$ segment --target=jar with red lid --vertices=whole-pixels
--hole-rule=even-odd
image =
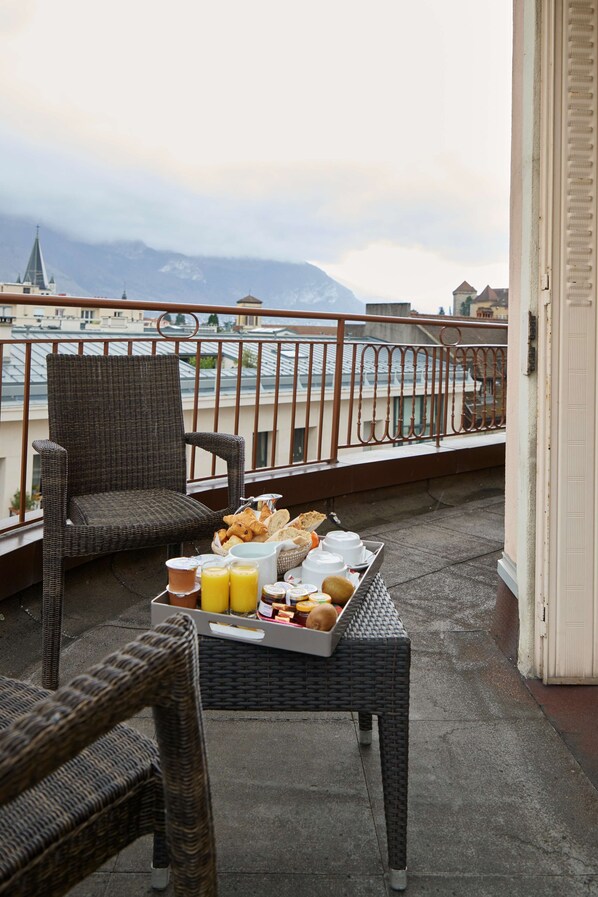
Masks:
[[[272,620],[275,616],[275,612],[272,605],[275,603],[285,603],[285,590],[281,588],[278,584],[265,584],[262,589],[261,597],[258,606],[258,617],[265,620]]]

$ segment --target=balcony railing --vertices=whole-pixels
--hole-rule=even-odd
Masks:
[[[31,441],[48,436],[45,361],[47,353],[150,354],[175,353],[179,358],[186,430],[231,432],[246,437],[248,471],[269,471],[335,462],[346,453],[426,441],[436,445],[448,437],[498,430],[505,427],[507,356],[504,344],[465,344],[460,333],[474,327],[477,339],[483,330],[491,338],[497,330],[504,334],[505,325],[476,320],[450,319],[441,327],[438,319],[318,314],[259,309],[254,314],[280,319],[281,328],[287,318],[335,322],[335,335],[297,336],[290,325],[284,333],[250,332],[202,333],[166,328],[162,317],[152,335],[115,334],[45,331],[42,324],[0,340],[0,430],[2,450],[0,493],[7,518],[12,494],[19,496],[12,518],[0,526],[0,533],[29,523],[41,516],[41,510],[28,508],[28,495],[43,492]],[[210,314],[233,316],[238,309],[112,300],[61,299],[61,305],[90,309],[146,310],[155,313]],[[440,333],[438,344],[408,345],[349,332],[357,323],[424,324],[428,333],[433,326]],[[190,486],[224,474],[219,462],[190,449],[188,476]],[[52,299],[36,296],[29,301],[37,306],[52,305]],[[18,295],[18,304],[27,304],[28,298]]]

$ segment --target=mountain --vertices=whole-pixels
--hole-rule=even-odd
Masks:
[[[245,258],[226,258],[190,256],[174,252],[154,250],[141,242],[116,242],[95,244],[73,239],[44,225],[39,232],[48,277],[54,276],[58,292],[78,296],[120,298],[124,286],[130,300],[150,300],[234,306],[239,299],[250,293],[263,301],[266,307],[319,312],[364,312],[364,306],[351,291],[338,283],[314,265]],[[35,236],[35,223],[23,219],[0,215],[0,281],[14,282],[24,272]]]

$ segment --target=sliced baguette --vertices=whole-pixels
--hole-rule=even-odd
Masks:
[[[290,519],[290,515],[288,509],[279,509],[272,514],[267,520],[268,538],[287,525]]]
[[[301,514],[291,522],[292,524],[298,528],[307,532],[315,531],[326,518],[325,514],[315,511],[309,511]]]
[[[267,542],[293,541],[298,547],[305,547],[311,543],[311,536],[305,531],[292,526],[287,526],[277,531],[267,539]]]

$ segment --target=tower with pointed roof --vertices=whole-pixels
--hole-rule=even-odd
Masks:
[[[41,290],[49,291],[50,287],[45,268],[39,237],[39,224],[36,230],[36,235],[27,266],[23,278],[23,283],[28,283]]]
[[[469,309],[472,303],[475,299],[477,295],[477,290],[466,281],[462,281],[464,282],[453,291],[453,315],[457,316],[470,315]],[[461,309],[464,305],[467,311]]]

